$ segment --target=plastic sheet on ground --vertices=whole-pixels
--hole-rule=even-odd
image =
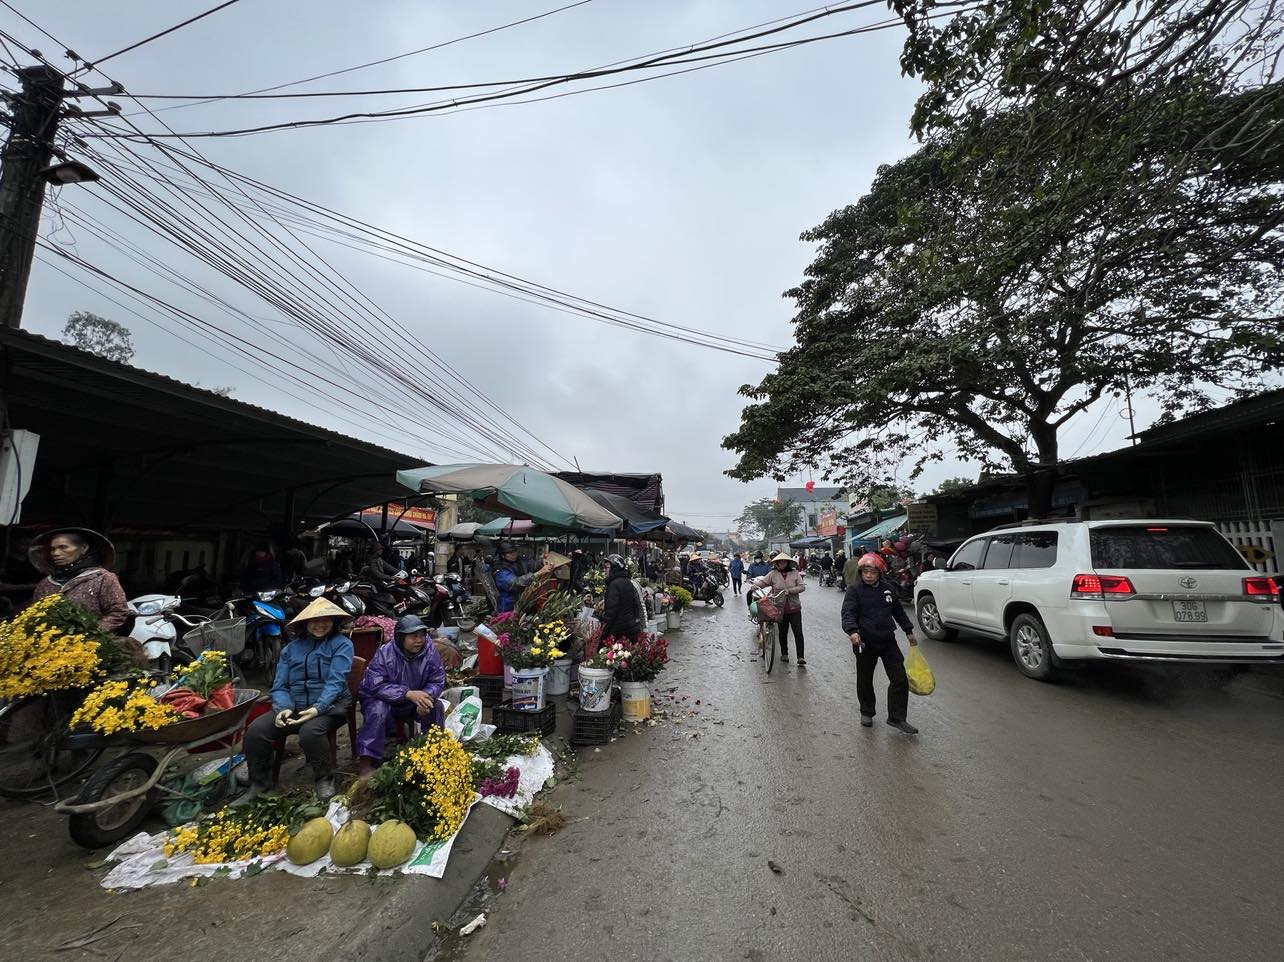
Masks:
[[[277,870],[308,878],[324,874],[366,874],[376,870],[365,861],[349,868],[340,868],[332,865],[328,854],[310,864],[301,866],[290,863],[283,853],[237,862],[196,864],[189,854],[166,859],[162,848],[167,832],[152,834],[141,833],[125,841],[108,856],[108,860],[117,863],[101,882],[102,888],[127,890],[197,878],[223,877],[235,879],[269,870]],[[509,815],[530,804],[534,796],[553,775],[554,760],[548,749],[541,745],[530,756],[508,756],[505,767],[516,765],[521,772],[517,794],[512,798],[474,798]],[[404,874],[442,878],[458,832],[444,841],[419,842],[410,860],[398,868],[379,871],[381,875]],[[347,809],[337,802],[332,802],[326,816],[336,830],[348,819]]]

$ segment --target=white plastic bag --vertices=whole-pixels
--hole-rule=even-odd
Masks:
[[[482,702],[479,689],[474,686],[460,686],[443,691],[441,698],[452,706],[445,718],[445,727],[462,743],[466,743],[478,737],[481,729]]]

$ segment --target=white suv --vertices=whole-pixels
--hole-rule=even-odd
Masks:
[[[1047,681],[1065,663],[1090,659],[1116,659],[1214,664],[1284,664],[1284,616],[1276,579],[1257,573],[1211,523],[1182,520],[1066,521],[1006,525],[963,542],[944,569],[926,571],[918,580],[915,593],[918,620],[925,634],[933,640],[951,640],[961,629],[1007,640],[1018,668],[1029,677]]]

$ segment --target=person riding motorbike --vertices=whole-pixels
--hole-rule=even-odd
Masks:
[[[687,567],[686,576],[690,584],[690,589],[693,595],[699,595],[702,584],[707,574],[705,564],[702,559],[698,556],[693,555],[689,560]]]

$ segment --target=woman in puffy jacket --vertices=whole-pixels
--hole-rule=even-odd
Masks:
[[[784,593],[782,608],[783,617],[779,626],[778,634],[782,662],[788,662],[787,633],[792,628],[799,667],[806,667],[802,626],[801,602],[798,596],[806,590],[802,575],[798,570],[794,559],[784,551],[772,558],[772,569],[766,575],[753,579],[752,586],[768,588],[773,594]]]
[[[317,598],[289,623],[294,636],[281,653],[272,690],[272,711],[255,719],[247,729],[244,743],[251,784],[250,789],[233,804],[242,805],[272,787],[271,761],[275,743],[296,734],[314,776],[316,793],[324,800],[335,794],[334,773],[330,758],[329,735],[345,723],[351,698],[347,682],[353,659],[353,644],[344,632],[349,617],[346,612],[325,598]]]

